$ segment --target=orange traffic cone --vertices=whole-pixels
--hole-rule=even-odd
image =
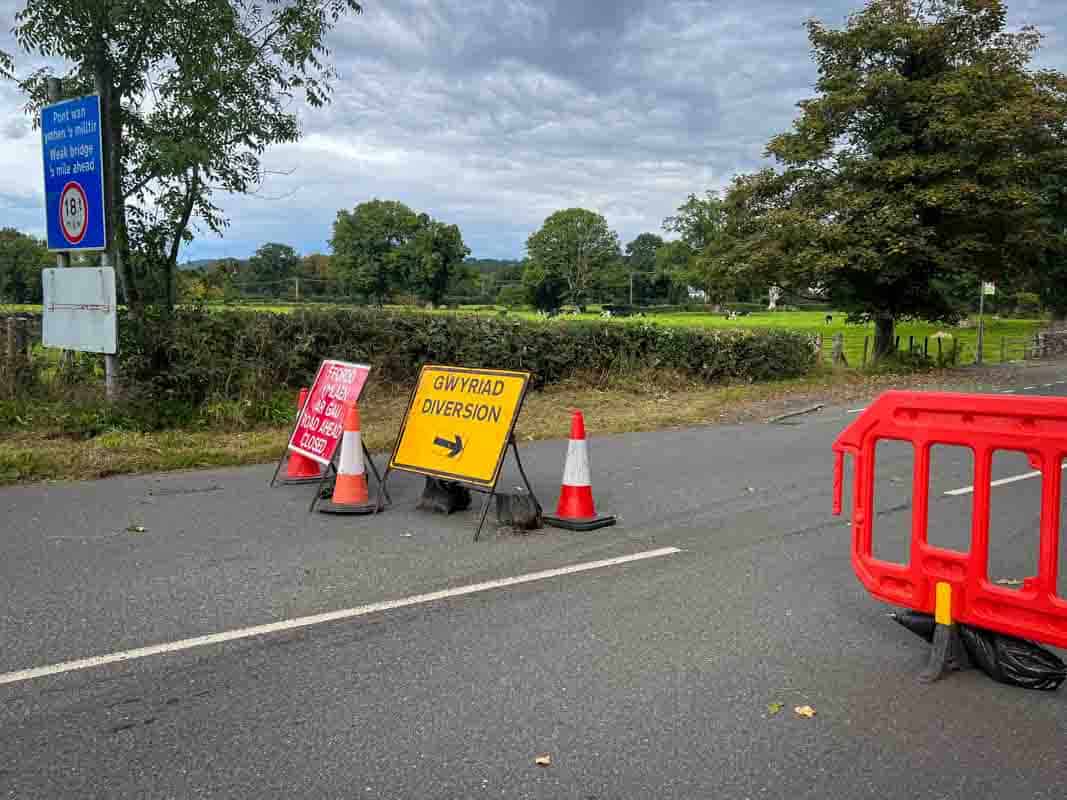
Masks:
[[[570,438],[559,501],[555,515],[544,515],[544,521],[552,526],[571,530],[588,531],[616,524],[615,516],[597,516],[591,489],[588,449],[582,412],[577,410],[573,412]]]
[[[290,453],[288,459],[285,478],[282,482],[287,485],[295,485],[319,482],[322,477],[320,465],[312,459],[299,453]],[[309,392],[307,388],[302,388],[299,393],[297,407],[297,416],[299,417],[307,401]]]
[[[318,510],[325,513],[344,514],[369,514],[378,510],[376,504],[370,501],[363,456],[358,407],[354,403],[349,405],[345,416],[338,471],[331,499],[318,505]]]

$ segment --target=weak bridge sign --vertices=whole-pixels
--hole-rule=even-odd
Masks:
[[[444,366],[423,366],[410,401],[390,462],[390,469],[397,469],[450,480],[456,480],[487,488],[495,486],[506,449],[525,395],[530,376],[527,372],[474,369]]]

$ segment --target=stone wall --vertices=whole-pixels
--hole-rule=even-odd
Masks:
[[[1054,359],[1067,357],[1067,328],[1059,325],[1042,331],[1035,335],[1034,357],[1041,359]]]
[[[16,395],[20,386],[32,380],[33,372],[33,347],[41,338],[41,316],[30,314],[13,314],[0,316],[0,397],[12,397]]]

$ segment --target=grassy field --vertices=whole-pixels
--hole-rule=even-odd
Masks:
[[[825,356],[829,360],[833,335],[840,333],[844,335],[846,356],[851,366],[859,366],[863,359],[865,338],[873,347],[874,325],[850,325],[845,322],[846,314],[834,311],[830,325],[825,322],[826,312],[756,312],[733,320],[722,315],[700,312],[656,314],[635,318],[611,318],[614,324],[654,324],[674,326],[731,329],[765,329],[772,328],[805,331],[823,336]],[[1002,319],[986,316],[986,336],[983,349],[984,360],[990,363],[1019,360],[1025,357],[1024,351],[1035,332],[1045,323],[1039,319]],[[910,340],[920,350],[926,345],[931,356],[937,355],[937,340],[928,338],[940,333],[952,335],[958,342],[960,363],[973,363],[977,339],[976,321],[972,319],[970,327],[941,326],[918,322],[902,322],[896,327],[901,350],[907,350]],[[532,310],[508,311],[483,307],[473,307],[457,310],[437,310],[424,313],[447,314],[504,314],[530,320],[543,319]],[[228,309],[290,313],[300,308],[317,307],[280,303],[217,306],[221,309]],[[0,305],[0,313],[17,311],[40,312],[40,305]],[[599,312],[579,315],[566,315],[556,319],[601,320]],[[943,339],[942,350],[947,356],[953,345],[951,340]]]

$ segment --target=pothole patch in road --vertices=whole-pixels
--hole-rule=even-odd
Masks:
[[[178,488],[168,489],[170,488],[149,489],[146,495],[158,497],[181,496],[208,493],[222,491],[223,487],[217,485],[205,486],[207,487]]]

